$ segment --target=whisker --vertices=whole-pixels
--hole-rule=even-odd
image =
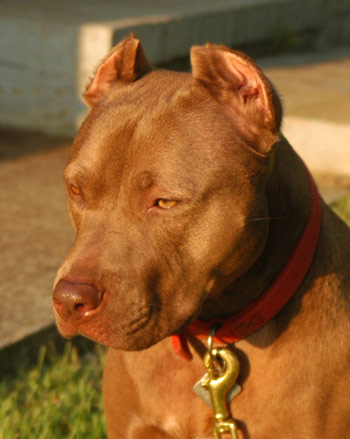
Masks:
[[[261,217],[263,218],[258,218],[248,219],[247,222],[261,221],[274,220],[279,220],[279,218],[277,217]]]

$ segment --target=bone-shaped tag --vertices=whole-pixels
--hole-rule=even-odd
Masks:
[[[209,390],[207,389],[207,385],[209,378],[208,374],[206,374],[193,386],[193,390],[196,394],[198,396],[210,407],[212,407]],[[228,403],[236,397],[241,391],[241,386],[237,383],[235,383],[232,388],[228,391],[226,398],[227,402]]]

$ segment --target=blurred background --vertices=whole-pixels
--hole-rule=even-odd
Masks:
[[[91,351],[91,347],[63,348],[65,353],[47,347],[56,336],[51,309],[51,289],[55,274],[74,240],[66,211],[62,174],[72,140],[86,112],[81,96],[87,81],[99,62],[113,45],[132,32],[140,39],[148,57],[157,66],[182,70],[189,69],[188,55],[191,45],[208,42],[226,45],[246,52],[256,60],[276,86],[283,99],[285,111],[283,131],[314,174],[323,197],[348,221],[350,217],[350,0],[66,0],[2,0],[0,4],[0,163],[0,363],[0,438],[38,438],[83,437],[83,430],[76,430],[76,423],[83,425],[85,417],[90,434],[92,410],[100,411],[99,383],[101,372],[100,352]],[[82,389],[64,403],[61,394],[68,371],[62,373],[60,385],[45,397],[55,410],[65,404],[80,407],[85,416],[80,413],[72,420],[67,413],[66,425],[51,426],[55,434],[39,423],[28,422],[30,430],[19,432],[22,416],[32,416],[43,397],[43,372],[52,358],[52,364],[73,363],[75,372],[88,363],[98,374],[85,378],[92,391],[82,403]],[[103,437],[103,427],[97,427],[94,437]],[[23,381],[39,389],[31,394]]]

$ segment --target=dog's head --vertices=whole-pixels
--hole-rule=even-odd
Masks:
[[[254,263],[263,250],[268,230],[268,222],[250,220],[266,216],[265,182],[271,165],[271,149],[278,139],[281,119],[281,107],[278,97],[260,70],[248,57],[222,46],[194,46],[191,53],[192,74],[151,69],[138,40],[132,35],[115,47],[102,63],[86,91],[84,99],[91,109],[76,138],[65,173],[69,210],[76,233],[76,240],[72,250],[58,273],[53,296],[58,327],[63,335],[72,336],[79,333],[112,347],[130,350],[145,348],[170,335],[179,331],[200,314],[203,304],[213,299]]]

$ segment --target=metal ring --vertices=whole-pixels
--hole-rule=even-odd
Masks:
[[[213,341],[216,330],[216,324],[212,325],[209,331],[208,342],[208,350],[211,352],[213,348]]]
[[[208,350],[213,361],[214,359],[212,354],[213,348],[213,344],[215,333],[217,330],[221,325],[221,323],[217,322],[210,327],[208,339]]]

